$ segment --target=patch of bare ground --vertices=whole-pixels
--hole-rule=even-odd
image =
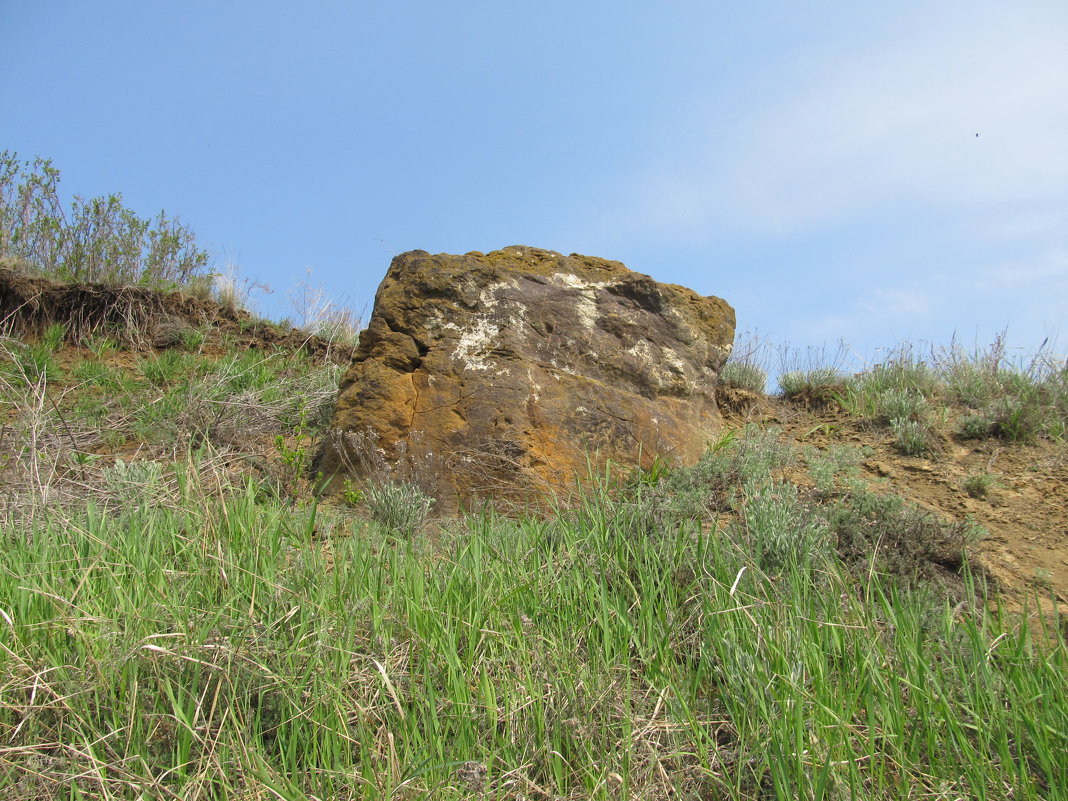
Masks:
[[[225,306],[210,299],[198,298],[179,291],[166,292],[139,286],[117,286],[90,283],[70,284],[0,266],[0,333],[31,341],[42,334],[48,326],[58,323],[65,326],[67,342],[81,344],[95,337],[112,337],[123,344],[124,349],[143,352],[164,350],[180,345],[185,332],[200,332],[205,336],[200,350],[207,355],[220,355],[235,348],[259,350],[274,348],[305,351],[309,356],[340,362],[351,358],[353,348],[340,346],[331,340],[293,328],[281,328],[242,309]]]
[[[831,404],[804,403],[732,390],[723,403],[726,425],[739,426],[750,423],[781,428],[783,439],[822,450],[837,444],[863,449],[862,475],[874,490],[895,494],[948,520],[972,520],[988,533],[972,548],[972,557],[994,581],[1002,603],[1010,609],[1019,609],[1037,599],[1048,611],[1055,601],[1063,613],[1068,607],[1068,443],[1041,440],[1034,444],[1007,443],[997,439],[959,440],[941,434],[937,451],[926,457],[905,456],[895,448],[892,434]]]

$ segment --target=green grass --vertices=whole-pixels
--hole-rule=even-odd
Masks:
[[[356,512],[317,505],[308,492],[307,458],[324,432],[340,371],[295,354],[234,352],[217,359],[175,348],[123,368],[113,345],[101,338],[85,360],[27,381],[12,358],[0,375],[2,399],[14,412],[0,438],[8,447],[0,462],[0,795],[12,799],[620,799],[1066,798],[1061,771],[1068,748],[1068,654],[1057,619],[1010,614],[987,602],[982,577],[969,571],[967,548],[983,533],[968,521],[947,521],[862,483],[859,451],[840,444],[799,454],[774,427],[726,431],[693,468],[614,469],[550,514],[505,517],[490,511],[426,523],[430,499],[383,476],[349,492]],[[914,365],[837,383],[877,425],[936,423],[950,391]],[[1045,410],[1059,408],[1056,372],[1029,381],[1001,376],[1005,399],[1043,385]],[[257,439],[276,449],[276,465],[253,469],[247,445]],[[802,394],[821,400],[829,385],[808,375]],[[979,409],[999,437],[997,395]],[[125,449],[121,459],[93,452],[93,438]]]
[[[764,393],[767,381],[767,373],[757,365],[738,362],[728,361],[720,371],[720,381],[723,385],[747,390],[756,393]]]
[[[956,342],[947,348],[933,349],[927,358],[919,357],[911,346],[904,346],[890,353],[884,361],[852,376],[833,392],[836,401],[846,411],[892,431],[899,450],[912,456],[933,450],[933,433],[938,415],[952,422],[947,431],[963,440],[998,438],[1011,442],[1032,443],[1041,438],[1064,441],[1068,429],[1068,371],[1063,358],[1042,347],[1027,360],[1009,358],[1002,338],[998,338],[986,351],[965,352]],[[779,378],[787,398],[813,390],[808,374],[796,373]]]
[[[210,466],[194,457],[176,467],[148,461],[109,467],[109,494],[81,508],[3,529],[0,551],[0,791],[8,798],[631,798],[673,793],[686,798],[1064,798],[1060,772],[1068,742],[1068,652],[1053,632],[1000,614],[978,601],[965,567],[964,601],[945,600],[926,584],[902,581],[891,564],[843,561],[834,550],[850,537],[879,537],[899,558],[903,541],[934,542],[946,526],[892,498],[870,495],[849,480],[851,459],[830,454],[828,493],[813,497],[776,474],[794,456],[771,435],[751,430],[725,439],[693,470],[675,469],[649,481],[604,477],[576,503],[547,517],[504,518],[488,511],[413,538],[330,510],[269,500],[254,481],[223,496],[205,490]]]

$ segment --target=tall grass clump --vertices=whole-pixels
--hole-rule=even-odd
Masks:
[[[766,390],[767,374],[759,367],[755,365],[732,362],[728,361],[720,371],[720,380],[723,385],[746,390],[750,392],[763,394]]]
[[[0,151],[0,258],[20,263],[44,274],[64,281],[146,285],[173,289],[185,286],[207,270],[209,256],[197,246],[192,230],[162,212],[154,218],[142,218],[125,206],[119,193],[86,200],[76,195],[68,207],[62,201],[59,190],[60,172],[47,160],[21,161],[15,152]]]
[[[778,379],[779,387],[784,397],[789,398],[797,398],[817,395],[821,396],[837,389],[843,383],[844,375],[835,368],[824,367],[807,370],[795,370],[782,373]]]
[[[1035,354],[1025,359],[1015,359],[1009,356],[1003,335],[997,338],[988,349],[967,352],[956,342],[938,353],[939,367],[950,397],[971,410],[960,418],[958,433],[966,439],[993,436],[1016,442],[1032,442],[1039,437],[1064,438],[1068,424],[1068,361],[1048,349],[1045,342]]]
[[[435,501],[411,483],[387,480],[370,482],[363,493],[363,498],[373,520],[388,530],[409,537],[415,533],[430,514]]]
[[[730,356],[719,372],[720,382],[725,386],[741,389],[754,393],[763,394],[767,391],[768,370],[767,365],[767,341],[754,332],[744,332],[737,335],[733,344]]]
[[[350,308],[329,298],[324,287],[312,285],[310,270],[304,281],[298,283],[288,294],[296,315],[297,327],[308,334],[321,337],[341,346],[354,347],[358,344],[360,327],[360,317]]]
[[[777,380],[780,391],[784,398],[817,406],[823,406],[832,402],[840,390],[846,378],[841,366],[847,361],[848,349],[845,341],[839,341],[834,349],[809,347],[802,350],[785,345],[779,347],[779,371]]]

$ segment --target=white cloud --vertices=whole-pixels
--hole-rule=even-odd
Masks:
[[[1068,196],[1068,18],[1063,12],[1028,15],[1026,7],[1014,4],[1001,13],[963,13],[916,19],[923,31],[906,40],[858,42],[852,54],[833,63],[814,54],[795,59],[791,66],[778,65],[782,86],[769,101],[758,102],[741,94],[728,122],[708,117],[706,144],[675,155],[669,163],[657,165],[642,178],[643,216],[650,226],[680,232],[711,228],[759,231],[788,231],[835,223],[863,212],[905,204],[912,208],[955,209],[997,204],[1041,201]]]

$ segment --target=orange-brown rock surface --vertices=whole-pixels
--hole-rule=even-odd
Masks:
[[[735,311],[723,299],[702,296],[681,286],[659,283],[616,262],[525,247],[511,247],[487,254],[447,255],[414,251],[395,257],[378,291],[372,316],[339,392],[332,427],[349,435],[334,437],[318,455],[316,467],[336,487],[344,479],[379,466],[404,476],[405,471],[434,471],[439,495],[462,500],[483,496],[522,498],[549,490],[567,490],[588,471],[590,457],[596,467],[607,459],[631,465],[658,457],[685,464],[697,459],[720,423],[714,395],[718,372],[733,346]]]

